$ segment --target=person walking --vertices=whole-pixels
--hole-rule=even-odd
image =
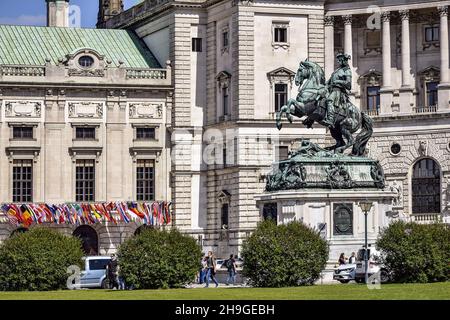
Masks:
[[[107,265],[106,272],[109,283],[109,288],[114,290],[116,289],[120,289],[119,278],[118,280],[119,267],[116,255],[112,253],[111,258],[111,259]]]
[[[205,288],[208,288],[209,286],[210,278],[216,285],[216,289],[219,285],[215,277],[216,269],[216,260],[214,256],[212,251],[210,251],[208,252],[207,263],[206,281],[206,285]]]
[[[233,254],[231,254],[229,259],[226,261],[225,265],[227,269],[228,273],[228,276],[226,281],[226,285],[230,285],[230,281],[234,286],[235,282],[236,266],[235,260]]]

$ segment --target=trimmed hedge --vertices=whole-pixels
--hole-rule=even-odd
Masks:
[[[145,229],[140,234],[125,241],[119,248],[118,256],[120,267],[120,273],[127,284],[138,289],[177,288],[181,287],[193,281],[197,273],[202,255],[200,247],[194,238],[181,234],[178,230],[162,231],[155,229]]]
[[[307,285],[313,284],[319,278],[322,271],[325,267],[329,254],[329,250],[328,243],[319,236],[318,232],[308,227],[300,222],[294,222],[283,225],[277,225],[269,219],[260,223],[254,233],[244,242],[243,247],[242,255],[244,259],[243,275],[249,279],[250,284],[257,287],[277,287]]]
[[[381,252],[381,260],[392,273],[393,281],[398,282],[419,282],[423,283],[428,282],[445,281],[450,279],[450,228],[444,224],[419,224],[412,222],[407,223],[402,221],[398,221],[391,224],[381,232],[376,243],[377,247]]]
[[[57,231],[43,227],[35,227],[26,232],[15,234],[0,245],[0,290],[5,291],[40,291],[64,289],[67,288],[67,280],[70,275],[67,271],[68,266],[75,265],[81,267],[83,253],[81,247],[81,241],[74,237],[65,235]]]

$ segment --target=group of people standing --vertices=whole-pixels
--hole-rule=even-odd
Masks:
[[[212,280],[217,288],[219,284],[216,278],[217,266],[216,262],[216,258],[211,250],[207,254],[201,261],[201,265],[199,269],[199,273],[198,282],[200,284],[205,284],[205,288],[209,287],[210,280],[211,282]],[[225,261],[223,265],[227,268],[228,275],[226,281],[226,285],[235,284],[237,270],[236,262],[238,258],[236,255],[234,257],[231,253],[230,258]]]
[[[340,256],[338,260],[338,264],[340,265],[347,264],[347,263],[352,264],[356,263],[356,253],[354,252],[353,251],[350,257],[351,258],[347,258],[344,253],[341,253]]]

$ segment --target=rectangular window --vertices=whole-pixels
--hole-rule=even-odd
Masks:
[[[367,111],[379,111],[380,107],[380,87],[378,86],[369,86],[371,87],[367,87]]]
[[[228,47],[229,43],[229,33],[226,31],[222,33],[222,41],[223,47]]]
[[[376,31],[367,31],[366,34],[366,47],[369,48],[377,48],[381,47],[381,33],[382,32],[374,30]]]
[[[428,102],[427,106],[436,106],[438,102],[438,91],[437,86],[438,88],[438,82],[427,82],[426,84],[426,88],[427,104]]]
[[[284,160],[288,158],[289,151],[289,147],[287,146],[277,146],[276,148],[275,161],[278,162],[282,160]]]
[[[33,127],[13,127],[13,139],[33,139]]]
[[[339,31],[338,31],[334,33],[334,44],[335,50],[343,49],[343,33]]]
[[[154,140],[155,138],[155,128],[139,127],[137,128],[136,129],[136,139],[139,140]]]
[[[284,104],[285,106],[287,102],[287,84],[275,84],[275,112],[278,112]]]
[[[93,127],[76,127],[76,139],[85,140],[94,140],[95,138],[95,128]]]
[[[155,174],[154,161],[146,159],[137,160],[136,173],[136,186],[137,188],[136,193],[137,201],[151,201],[155,200],[155,193],[154,191],[155,187],[155,183],[154,178]]]
[[[90,202],[95,201],[95,160],[76,160],[76,202]]]
[[[12,175],[13,181],[13,202],[32,202],[32,196],[33,168],[32,160],[13,160],[13,171]]]
[[[202,52],[202,38],[192,38],[192,51],[195,52]]]
[[[223,115],[228,115],[229,109],[228,92],[228,88],[222,88],[222,92],[223,108]]]
[[[285,27],[278,27],[274,28],[274,42],[279,43],[286,43],[287,41],[287,28]]]
[[[226,203],[222,205],[221,212],[221,228],[224,229],[228,229],[229,221],[229,205]]]
[[[225,146],[222,151],[222,163],[225,167],[227,163],[227,149]]]
[[[430,27],[425,27],[425,41],[428,42],[434,42],[439,41],[439,26],[428,26]]]

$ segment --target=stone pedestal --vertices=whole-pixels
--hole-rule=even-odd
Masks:
[[[331,281],[334,268],[341,253],[348,257],[363,247],[365,235],[364,224],[364,214],[358,206],[359,201],[369,201],[374,204],[368,215],[368,245],[374,245],[380,229],[388,225],[392,215],[392,201],[396,196],[395,192],[373,188],[355,189],[348,190],[338,189],[311,189],[285,190],[264,193],[255,197],[262,217],[272,216],[280,224],[296,221],[300,221],[320,232],[321,236],[329,242],[330,246],[329,260],[323,274],[323,281]]]

